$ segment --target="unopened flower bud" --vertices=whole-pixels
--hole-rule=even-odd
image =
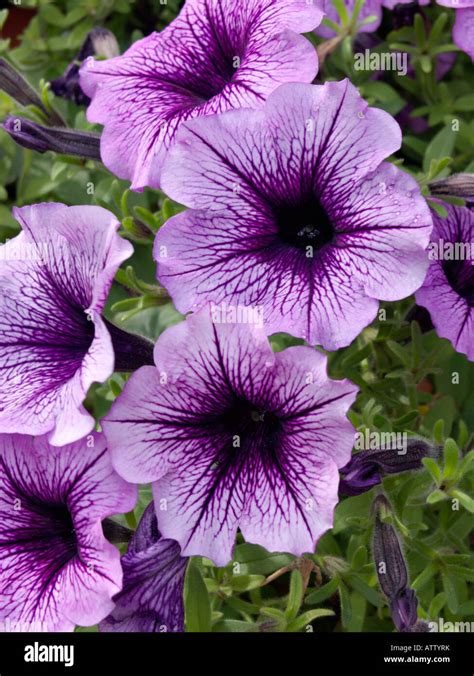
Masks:
[[[474,174],[462,173],[457,173],[445,178],[430,182],[429,186],[431,194],[435,196],[445,196],[458,197],[470,201],[474,201]]]
[[[409,470],[422,468],[422,458],[437,455],[436,450],[426,441],[416,438],[408,438],[405,449],[400,449],[396,447],[387,449],[374,449],[363,451],[353,456],[347,465],[340,470],[342,476],[339,488],[340,493],[353,496],[358,495],[370,489],[381,482],[384,475],[393,474]]]
[[[62,154],[75,156],[97,160],[100,160],[100,134],[63,128],[45,127],[25,118],[9,116],[2,125],[5,130],[20,146],[40,152],[52,151]]]
[[[392,619],[398,631],[403,632],[411,631],[414,626],[417,622],[417,609],[418,603],[415,592],[409,588],[405,588],[397,594],[390,604]]]
[[[42,111],[52,124],[59,126],[65,126],[64,120],[54,111],[46,109],[40,97],[23,76],[4,59],[0,57],[0,89],[22,106],[34,105]]]
[[[106,58],[111,58],[120,54],[119,47],[115,36],[109,30],[102,28],[94,28],[88,35],[80,50],[72,62],[71,62],[62,76],[51,81],[51,86],[52,90],[56,95],[73,101],[78,105],[88,105],[91,101],[82,90],[79,83],[79,72],[80,66],[84,60],[90,56],[102,56]]]
[[[376,569],[380,586],[387,598],[391,600],[396,598],[399,593],[407,587],[408,581],[408,574],[405,561],[397,534],[393,526],[387,523],[382,522],[380,518],[380,511],[381,507],[387,509],[388,502],[380,495],[375,502],[376,515],[374,531],[373,546],[373,550]]]

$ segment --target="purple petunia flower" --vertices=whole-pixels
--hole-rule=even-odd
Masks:
[[[468,359],[474,360],[474,212],[470,208],[453,206],[443,203],[444,208],[449,212],[447,218],[435,215],[430,254],[431,262],[425,282],[415,295],[417,303],[428,310],[437,333],[443,338],[450,340],[456,350],[467,355]]]
[[[158,278],[169,291],[179,312],[185,313],[209,302],[261,307],[267,332],[285,331],[331,350],[348,345],[376,316],[379,300],[397,300],[412,294],[422,283],[429,263],[425,251],[432,225],[430,212],[415,180],[393,165],[382,161],[401,145],[401,129],[387,112],[369,107],[348,80],[321,85],[283,85],[270,96],[263,111],[240,110],[184,123],[163,171],[163,187],[169,196],[192,209],[170,219],[160,230],[155,241],[154,255],[158,265]]]
[[[49,440],[54,446],[73,442],[90,432],[94,425],[94,418],[81,406],[88,389],[94,381],[103,382],[114,371],[114,354],[109,330],[100,315],[117,268],[133,251],[132,245],[116,235],[119,224],[111,212],[96,206],[68,206],[54,203],[45,203],[16,209],[12,212],[24,229],[19,235],[0,247],[0,432],[38,434],[49,433]]]
[[[314,550],[315,542],[332,524],[334,506],[337,502],[338,468],[348,463],[354,439],[354,429],[345,416],[356,395],[357,388],[348,381],[333,381],[326,376],[326,357],[309,347],[294,347],[277,354],[273,353],[263,331],[257,324],[227,323],[227,317],[206,308],[162,333],[155,347],[156,368],[144,367],[133,374],[103,422],[115,467],[122,476],[135,483],[154,482],[153,487],[159,529],[163,537],[177,540],[184,556],[197,554],[210,557],[219,566],[230,560],[236,532],[239,527],[245,538],[272,551],[288,551],[297,555]]]
[[[99,62],[89,58],[81,68],[80,83],[83,90],[92,100],[87,115],[89,121],[104,125],[101,147],[102,158],[107,167],[119,177],[132,180],[132,188],[139,189],[145,186],[159,187],[161,169],[167,149],[170,145],[180,124],[188,118],[204,116],[230,109],[244,107],[259,107],[268,95],[282,82],[311,82],[316,75],[318,66],[316,51],[309,41],[298,34],[314,29],[322,20],[322,12],[316,5],[302,0],[188,0],[179,16],[160,33],[155,33],[137,42],[122,56]]]
[[[112,597],[121,589],[122,577],[119,551],[104,538],[101,522],[105,517],[132,510],[136,501],[136,488],[123,480],[113,470],[103,436],[95,434],[85,440],[59,448],[50,446],[45,436],[36,438],[24,435],[0,435],[0,625],[4,631],[72,631],[75,625],[92,626],[102,619],[113,609]]]
[[[442,6],[455,9],[455,22],[453,28],[453,41],[460,49],[468,54],[474,62],[474,0],[437,0],[437,3]]]
[[[100,625],[100,631],[125,632],[184,632],[184,612],[183,599],[184,581],[188,559],[181,556],[179,545],[175,541],[162,538],[158,530],[154,504],[152,502],[145,511],[126,553],[122,558],[122,566],[124,573],[123,590],[114,597],[115,607],[113,611]]]

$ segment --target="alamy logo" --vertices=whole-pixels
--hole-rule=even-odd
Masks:
[[[382,52],[380,53],[367,49],[363,52],[354,54],[354,66],[355,70],[374,71],[395,71],[400,76],[406,76],[408,69],[408,54],[405,52]]]
[[[63,663],[65,667],[72,667],[74,664],[74,645],[45,645],[35,642],[34,644],[25,646],[24,661],[30,663]]]

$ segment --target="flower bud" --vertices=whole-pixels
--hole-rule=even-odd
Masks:
[[[411,631],[417,622],[417,610],[418,602],[414,591],[409,588],[403,588],[391,602],[390,607],[393,621],[398,631],[403,632]]]
[[[382,522],[380,518],[380,510],[390,508],[388,501],[382,496],[378,496],[374,504],[376,512],[376,517],[374,530],[373,547],[374,557],[379,584],[386,597],[390,600],[395,599],[399,593],[407,587],[408,581],[408,574],[406,564],[402,552],[399,540],[395,529],[392,525]]]
[[[41,99],[37,93],[18,71],[17,71],[6,61],[0,57],[0,89],[22,106],[34,105],[42,111],[54,125],[61,126],[66,126],[63,120],[56,111],[46,110]]]
[[[458,197],[470,201],[474,201],[474,174],[462,173],[457,173],[445,178],[439,179],[429,183],[430,193],[435,196],[445,196]]]
[[[58,153],[92,159],[100,161],[100,135],[94,133],[54,127],[45,127],[26,118],[9,116],[2,125],[5,130],[19,145],[42,153],[50,150]]]
[[[379,449],[362,451],[352,457],[348,464],[340,470],[342,477],[340,482],[339,493],[354,496],[369,490],[375,485],[380,483],[384,475],[422,468],[422,458],[437,454],[435,448],[425,441],[417,438],[409,438],[402,454],[399,448]]]
[[[83,92],[79,84],[79,71],[81,63],[87,58],[95,55],[110,58],[119,55],[119,47],[116,38],[111,32],[106,29],[98,27],[89,32],[86,39],[77,55],[66,69],[63,75],[58,78],[51,81],[51,86],[52,90],[56,95],[73,101],[78,105],[87,105],[91,102],[88,96]]]
[[[396,530],[392,525],[382,521],[381,517],[391,511],[390,502],[382,495],[378,495],[373,504],[375,515],[375,521],[373,541],[373,551],[376,570],[380,587],[388,600],[393,621],[398,631],[424,631],[423,627],[417,627],[417,609],[418,603],[415,592],[410,588],[407,567]]]

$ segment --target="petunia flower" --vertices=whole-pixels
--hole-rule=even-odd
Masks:
[[[455,20],[453,28],[453,40],[457,47],[469,55],[474,62],[474,0],[437,0],[437,3],[442,6],[455,9]]]
[[[326,357],[309,347],[293,347],[277,354],[273,353],[262,329],[255,323],[230,323],[213,309],[206,308],[162,333],[155,347],[155,367],[143,367],[133,374],[102,424],[107,437],[115,468],[126,479],[135,483],[153,483],[158,527],[163,537],[177,540],[183,556],[204,555],[223,565],[229,562],[238,527],[247,540],[261,545],[270,551],[287,551],[297,555],[313,550],[319,537],[331,526],[338,488],[338,468],[348,463],[354,439],[354,430],[345,415],[356,395],[357,388],[348,381],[332,381],[326,374]]]
[[[72,631],[76,625],[91,626],[103,619],[114,608],[112,597],[121,589],[122,577],[119,551],[104,538],[101,522],[105,517],[132,510],[136,501],[136,488],[119,477],[113,469],[103,435],[93,434],[88,439],[60,448],[50,446],[45,436],[35,438],[25,435],[0,435],[0,626],[5,631]]]
[[[282,82],[311,82],[316,75],[318,66],[316,51],[309,41],[298,34],[313,30],[322,20],[322,11],[315,5],[304,0],[187,0],[179,16],[160,33],[154,33],[135,43],[121,56],[105,61],[86,60],[80,71],[80,86],[92,100],[87,112],[88,121],[104,125],[101,142],[102,159],[106,166],[119,177],[131,180],[133,188],[139,189],[145,186],[159,187],[161,170],[166,152],[182,122],[188,118],[204,116],[239,107],[259,107],[268,95]]]
[[[240,110],[184,123],[163,171],[163,188],[169,196],[192,209],[170,219],[159,231],[154,247],[158,278],[167,289],[180,312],[185,313],[210,302],[261,307],[267,333],[285,331],[331,350],[348,345],[376,316],[379,300],[398,300],[411,294],[422,284],[428,265],[426,249],[432,224],[431,216],[415,180],[392,164],[382,161],[401,146],[400,126],[384,111],[369,107],[352,84],[348,80],[317,85],[284,84],[270,96],[263,111]]]
[[[188,559],[181,556],[179,545],[172,540],[162,538],[158,530],[154,504],[152,502],[144,512],[137,529],[129,545],[127,553],[121,559],[124,574],[123,589],[114,597],[115,607],[113,611],[100,625],[100,631],[119,632],[184,632],[184,610],[183,601],[184,581]]]
[[[456,350],[467,355],[468,359],[474,360],[474,211],[465,207],[452,206],[444,203],[444,207],[448,213],[447,219],[437,215],[434,216],[434,226],[431,238],[432,244],[430,251],[431,263],[424,284],[416,293],[416,302],[428,310],[436,331],[440,337],[448,339]]]
[[[96,206],[67,206],[55,203],[46,203],[14,209],[13,214],[23,227],[22,232],[0,248],[0,433],[47,434],[52,445],[63,445],[77,440],[93,429],[94,419],[84,408],[82,403],[91,384],[106,380],[118,366],[120,353],[135,349],[137,342],[142,346],[143,340],[131,337],[121,345],[116,335],[112,344],[111,334],[121,334],[120,330],[106,323],[101,314],[117,268],[133,251],[133,247],[116,233],[119,224],[111,212]],[[138,351],[138,366],[148,362]]]

